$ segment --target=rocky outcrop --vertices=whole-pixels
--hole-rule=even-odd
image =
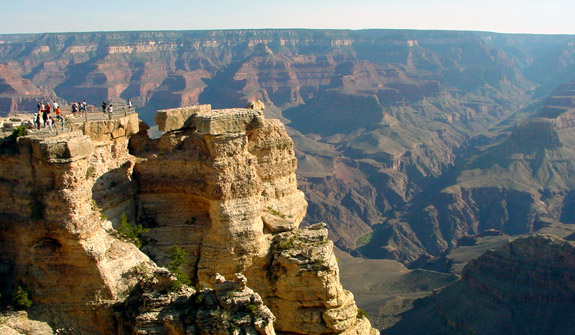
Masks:
[[[184,126],[185,122],[194,114],[204,112],[211,110],[211,105],[203,105],[186,107],[182,108],[163,110],[158,110],[155,115],[154,119],[160,131],[169,131],[173,130],[178,129]]]
[[[247,279],[242,274],[237,274],[234,280],[226,281],[224,277],[218,274],[215,278],[214,289],[197,290],[187,287],[175,291],[169,287],[177,280],[169,272],[164,269],[146,275],[125,303],[116,306],[116,316],[121,325],[122,331],[127,333],[148,334],[216,334],[240,332],[250,334],[275,335],[273,323],[276,318],[264,304],[260,296],[252,290],[246,286]]]
[[[135,177],[140,186],[137,197],[139,219],[151,229],[146,235],[153,241],[153,251],[159,260],[165,259],[171,245],[178,244],[191,254],[187,272],[202,287],[211,287],[211,279],[217,272],[229,277],[238,272],[244,272],[251,284],[278,318],[274,327],[278,331],[306,334],[337,333],[343,332],[362,333],[370,328],[366,320],[357,318],[357,308],[350,293],[334,280],[338,275],[326,229],[318,227],[301,231],[296,229],[305,214],[306,205],[302,192],[298,190],[295,175],[296,163],[293,152],[293,143],[278,120],[265,120],[261,111],[254,109],[225,109],[194,113],[179,126],[169,115],[164,121],[177,129],[149,143],[142,142],[131,150],[140,160],[135,169]],[[301,287],[302,293],[293,288],[298,281]]]
[[[152,262],[132,244],[117,239],[109,221],[102,219],[98,201],[119,189],[129,190],[132,186],[125,173],[131,170],[132,162],[126,149],[128,137],[133,134],[130,124],[137,124],[137,115],[133,114],[120,120],[114,120],[106,127],[96,127],[85,135],[80,132],[72,132],[53,137],[28,136],[18,139],[18,154],[5,154],[1,156],[2,181],[0,191],[2,195],[1,213],[0,254],[4,262],[8,264],[2,277],[3,288],[8,289],[21,281],[30,291],[35,304],[34,313],[41,319],[63,328],[71,328],[80,333],[98,332],[109,333],[114,328],[110,313],[112,304],[125,298],[129,290],[138,280],[129,276],[130,269],[138,265],[153,266]],[[120,193],[114,201],[122,204],[127,208],[134,207],[125,193]],[[110,179],[122,180],[122,174],[125,181],[110,189],[102,184]]]
[[[306,205],[303,194],[297,190],[295,175],[296,162],[293,156],[293,144],[280,123],[274,120],[264,121],[261,111],[243,109],[213,110],[193,115],[180,126],[182,130],[170,132],[148,146],[146,150],[133,149],[133,153],[141,158],[135,169],[135,177],[139,184],[138,197],[138,215],[141,222],[152,229],[148,235],[154,240],[156,253],[174,244],[182,245],[191,255],[190,274],[201,282],[206,281],[217,272],[226,275],[245,271],[252,263],[254,257],[264,257],[268,249],[262,215],[272,209],[284,216],[291,222],[291,229],[296,228],[305,213]]]
[[[0,315],[0,333],[4,335],[21,335],[25,334],[44,335],[53,335],[54,331],[47,323],[28,319],[28,315],[24,310],[7,314]]]
[[[372,332],[369,320],[359,317],[353,296],[339,285],[337,266],[325,227],[319,225],[303,231],[297,229],[305,214],[306,204],[303,193],[297,189],[293,143],[278,120],[265,120],[262,110],[252,109],[209,110],[201,107],[166,112],[158,119],[173,130],[154,140],[147,137],[145,125],[138,125],[137,113],[107,120],[74,123],[71,131],[55,136],[25,136],[17,139],[17,148],[2,155],[0,167],[4,176],[0,190],[4,200],[0,218],[1,258],[6,265],[2,287],[9,288],[23,282],[34,300],[33,314],[50,324],[84,334],[108,334],[116,332],[112,309],[123,304],[136,305],[132,314],[115,314],[123,328],[149,334],[168,331],[173,333],[198,332],[217,333],[221,330],[243,329],[269,335],[277,331],[304,334],[367,334]],[[176,244],[190,256],[182,268],[199,291],[187,287],[173,294],[164,289],[172,280],[169,274],[155,268],[169,265],[170,252]],[[115,230],[122,216],[149,229],[142,237],[144,254]],[[247,288],[240,272],[244,273],[254,291]],[[235,283],[224,282],[223,277],[237,278]],[[23,180],[27,181],[22,188],[16,185]],[[205,298],[206,306],[197,303]]]
[[[271,285],[266,286],[270,289],[266,294],[271,309],[282,315],[276,323],[276,329],[286,332],[294,333],[315,334],[337,333],[346,334],[367,334],[374,333],[366,317],[360,316],[351,292],[344,290],[339,282],[339,272],[333,249],[333,244],[327,237],[327,231],[324,224],[316,224],[301,230],[297,230],[279,234],[273,239],[269,278]]]
[[[572,313],[575,303],[575,282],[572,276],[575,264],[575,249],[571,243],[551,235],[534,235],[519,238],[496,249],[488,251],[478,258],[469,262],[462,271],[462,279],[423,299],[414,304],[414,309],[404,314],[401,321],[385,332],[389,334],[423,333],[430,334],[563,334],[571,331],[575,320]]]
[[[487,252],[477,259],[469,262],[462,271],[462,279],[471,285],[472,289],[501,301],[510,302],[548,304],[557,303],[575,303],[575,282],[571,276],[575,268],[575,248],[569,242],[550,235],[534,235],[529,237],[519,238],[495,250]]]

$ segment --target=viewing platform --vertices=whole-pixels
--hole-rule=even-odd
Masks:
[[[111,137],[123,135],[124,131],[113,131],[113,129],[122,129],[129,115],[135,119],[137,124],[138,117],[135,108],[127,108],[127,106],[121,106],[115,110],[112,114],[102,112],[95,106],[89,106],[88,111],[84,113],[77,112],[75,116],[70,112],[61,113],[65,119],[63,127],[61,120],[57,119],[54,112],[50,114],[53,119],[52,129],[43,126],[43,120],[40,120],[41,125],[40,129],[34,126],[34,119],[38,113],[32,113],[20,114],[4,118],[0,125],[3,136],[9,136],[18,126],[25,126],[27,130],[27,136],[31,137],[42,138],[63,135],[67,133],[78,131],[88,135],[93,134],[110,132],[116,134]],[[99,136],[95,136],[94,140],[98,140]]]

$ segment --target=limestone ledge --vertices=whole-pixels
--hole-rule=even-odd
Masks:
[[[75,131],[77,130],[90,137],[92,141],[99,142],[116,139],[122,137],[129,137],[139,132],[139,121],[137,112],[125,116],[108,120],[91,120],[87,122],[75,123],[71,123],[72,130]]]
[[[254,109],[238,108],[211,110],[211,105],[200,105],[191,107],[161,110],[156,113],[155,120],[159,127],[159,131],[169,131],[184,128],[190,128],[195,129],[199,134],[219,135],[243,133],[262,127],[263,121],[263,111]]]
[[[206,112],[211,110],[211,104],[205,104],[201,105],[187,107],[177,108],[162,110],[158,110],[154,118],[155,123],[159,126],[159,131],[169,131],[179,129],[183,127],[186,121],[193,115],[197,113],[201,113]]]
[[[194,115],[187,122],[191,127],[196,129],[199,133],[213,135],[218,135],[240,133],[244,133],[262,127],[263,123],[263,112],[261,111],[250,109],[237,108],[235,109],[228,109],[212,110],[208,112]]]
[[[59,137],[42,138],[26,137],[21,138],[18,142],[19,150],[21,154],[30,154],[38,160],[50,163],[69,163],[87,157],[93,152],[94,148],[93,144],[89,136],[83,135],[79,132],[74,132],[65,136]]]
[[[34,135],[21,137],[18,141],[19,152],[22,154],[30,155],[39,160],[50,163],[70,163],[90,156],[94,150],[95,142],[100,142],[114,140],[123,137],[128,137],[139,132],[139,121],[136,113],[115,119],[109,120],[101,120],[78,123],[71,123],[72,131],[53,136],[47,137],[34,136]]]

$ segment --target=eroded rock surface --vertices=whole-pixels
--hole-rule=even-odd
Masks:
[[[139,124],[135,114],[108,120],[75,125],[74,131],[53,137],[26,136],[18,139],[17,148],[0,156],[2,207],[0,218],[1,258],[7,266],[2,267],[4,288],[13,287],[20,282],[26,285],[34,301],[33,313],[37,318],[79,334],[113,334],[118,324],[141,334],[217,333],[234,329],[253,329],[262,334],[272,334],[276,331],[303,334],[366,334],[374,332],[367,319],[359,317],[352,294],[341,287],[331,242],[327,238],[327,229],[321,225],[302,230],[297,229],[307,208],[303,193],[297,189],[293,143],[279,120],[266,120],[261,109],[204,110],[200,107],[186,117],[179,111],[165,113],[160,119],[170,131],[154,141],[147,137],[145,125]],[[192,278],[194,288],[185,288],[173,294],[164,289],[170,273],[150,280],[150,273],[161,273],[157,266],[169,266],[170,251],[176,244],[190,255],[182,270]],[[142,237],[144,254],[114,230],[124,213],[128,219],[149,229]],[[114,316],[113,307],[134,303],[133,298],[143,305],[136,314]],[[201,295],[207,304],[205,310],[194,300]],[[238,273],[244,273],[253,291],[248,289]],[[247,314],[230,319],[235,312]],[[192,318],[190,303],[197,309]],[[231,285],[225,278],[237,278]]]
[[[498,300],[509,302],[552,303],[575,303],[575,282],[573,275],[575,268],[575,248],[569,242],[551,235],[535,235],[518,239],[495,250],[486,252],[479,258],[468,263],[463,270],[462,279],[470,284],[475,290],[491,296]]]
[[[414,334],[419,333],[436,334],[563,334],[571,332],[575,324],[573,313],[575,306],[575,282],[573,275],[575,264],[575,249],[571,243],[551,235],[538,234],[519,238],[496,249],[488,251],[478,258],[469,262],[462,271],[462,279],[419,301],[412,310],[402,315],[402,320],[390,329],[385,331],[389,334]]]
[[[170,288],[176,279],[165,268],[160,270],[146,275],[124,304],[116,306],[116,315],[126,333],[147,334],[171,334],[175,335],[194,334],[230,334],[237,333],[271,335],[275,335],[273,322],[276,318],[264,304],[260,296],[251,289],[246,286],[247,279],[242,274],[236,274],[234,280],[227,280],[219,274],[214,277],[214,289],[197,290],[187,286],[175,291]]]

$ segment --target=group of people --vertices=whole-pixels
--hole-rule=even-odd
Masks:
[[[102,101],[102,105],[101,105],[103,114],[107,114],[111,119],[114,109],[114,107],[112,103],[107,103],[106,101]],[[132,106],[132,102],[131,99],[128,99],[128,110],[131,110]]]
[[[44,128],[48,127],[53,132],[53,126],[55,123],[55,121],[51,111],[54,111],[56,121],[61,121],[63,131],[64,127],[65,121],[60,108],[59,104],[55,101],[53,101],[51,106],[49,102],[43,103],[39,101],[37,105],[38,111],[34,119],[34,125],[39,131],[42,125]]]
[[[56,101],[48,102],[44,103],[39,101],[37,104],[38,112],[34,118],[34,128],[41,129],[41,127],[48,128],[52,131],[56,121],[60,121],[64,131],[65,119],[59,105]],[[81,101],[83,102],[74,101],[71,106],[72,117],[83,114],[87,116],[87,108],[88,106],[86,100]],[[102,109],[103,113],[108,115],[110,119],[114,110],[112,103],[107,103],[103,100],[102,105]],[[128,99],[128,110],[132,109],[132,101]]]
[[[112,103],[109,103],[109,104],[104,101],[103,100],[101,107],[102,105],[102,112],[109,115],[110,118],[113,112],[113,107]]]
[[[87,105],[86,100],[81,101],[83,102],[78,102],[74,101],[72,105],[72,114],[74,117],[79,113],[81,116],[82,114],[86,115],[87,111]]]

